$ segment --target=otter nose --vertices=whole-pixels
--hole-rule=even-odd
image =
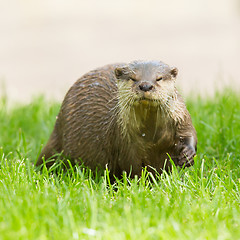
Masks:
[[[149,91],[153,89],[153,85],[149,83],[141,83],[139,86],[140,90],[144,91],[145,92]]]

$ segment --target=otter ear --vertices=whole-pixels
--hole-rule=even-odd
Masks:
[[[126,78],[126,74],[127,76],[129,71],[129,69],[125,66],[121,66],[123,67],[116,67],[114,71],[117,78],[122,78],[120,77]],[[125,77],[123,77],[124,75]]]
[[[176,77],[178,73],[178,69],[174,67],[170,70],[170,74],[173,75],[171,76],[175,78]]]
[[[119,67],[117,69],[116,67],[114,71],[117,78],[121,77],[123,74],[123,69]]]

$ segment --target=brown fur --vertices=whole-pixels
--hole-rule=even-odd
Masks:
[[[141,175],[142,166],[150,166],[160,173],[164,167],[170,167],[169,154],[176,165],[183,166],[189,166],[193,164],[193,158],[195,154],[197,141],[196,133],[189,114],[181,97],[175,87],[175,81],[178,70],[158,61],[136,61],[131,63],[110,65],[91,71],[75,82],[66,95],[57,118],[55,126],[48,142],[40,154],[37,165],[42,165],[44,155],[46,160],[56,153],[60,152],[74,160],[81,161],[87,166],[94,170],[97,166],[105,167],[107,165],[111,172],[119,177],[124,170],[132,175]]]

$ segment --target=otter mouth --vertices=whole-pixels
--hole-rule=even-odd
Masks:
[[[153,102],[155,100],[151,98],[141,97],[137,100],[140,101],[144,101]]]
[[[134,102],[138,105],[138,104],[142,105],[140,104],[147,105],[156,105],[157,101],[151,93],[147,92],[146,93],[137,95]]]
[[[155,100],[151,98],[141,97],[137,99],[136,103],[142,105],[155,105],[156,104],[156,100]]]

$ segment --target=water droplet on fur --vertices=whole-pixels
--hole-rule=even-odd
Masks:
[[[91,83],[89,86],[91,87],[98,86],[102,85],[98,82],[93,82],[95,83]]]
[[[145,133],[142,133],[142,136],[145,137]]]
[[[81,83],[79,86],[83,88],[85,87],[85,84]]]

